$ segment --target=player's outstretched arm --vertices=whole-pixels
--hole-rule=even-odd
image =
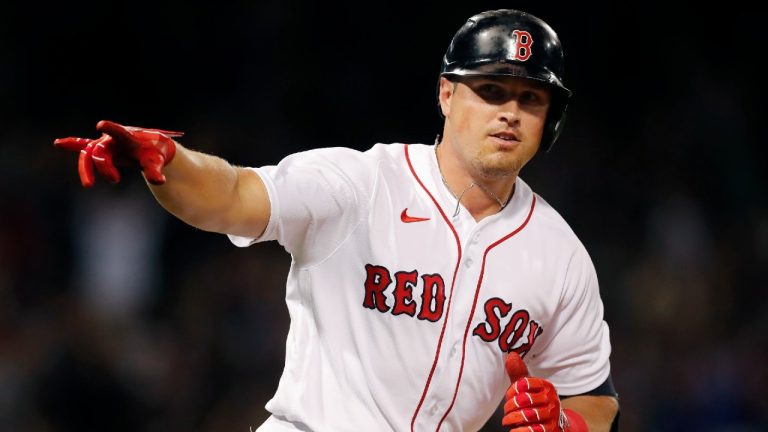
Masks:
[[[91,187],[95,182],[97,173],[113,183],[120,181],[120,174],[116,166],[131,166],[140,168],[154,195],[163,207],[186,223],[204,230],[257,238],[263,231],[269,219],[270,206],[266,189],[259,176],[251,170],[234,166],[218,157],[186,149],[173,139],[184,135],[179,132],[126,126],[103,120],[97,123],[97,131],[101,132],[101,136],[94,139],[69,137],[54,140],[55,147],[79,152],[78,170],[83,187]]]
[[[270,214],[270,205],[266,189],[260,177],[252,170],[234,166],[221,158],[191,150],[178,145],[176,157],[164,170],[167,180],[164,184],[158,185],[149,184],[151,191],[164,208],[185,222],[203,230],[255,238],[259,237],[266,227]]]
[[[530,376],[527,367],[519,355],[513,352],[509,354],[505,364],[511,383],[506,395],[502,424],[510,428],[510,432],[550,431],[563,432],[609,432],[618,409],[618,404],[615,398],[604,396],[574,396],[561,401],[552,383],[543,379]]]

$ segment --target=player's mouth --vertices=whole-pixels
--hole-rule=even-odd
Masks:
[[[496,142],[500,144],[504,147],[510,147],[515,145],[520,142],[519,136],[515,133],[510,131],[500,131],[490,135]]]

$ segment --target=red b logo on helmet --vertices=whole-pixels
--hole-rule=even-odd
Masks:
[[[531,53],[531,46],[533,42],[532,38],[529,32],[522,30],[515,30],[511,33],[515,36],[516,46],[515,59],[521,61],[526,61],[530,57]]]

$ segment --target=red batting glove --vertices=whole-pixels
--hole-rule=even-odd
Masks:
[[[544,379],[530,376],[526,365],[517,353],[511,352],[506,359],[505,367],[512,382],[506,394],[502,424],[511,428],[509,432],[588,432],[588,428],[583,418],[574,411],[562,408],[560,399],[552,383]]]
[[[99,173],[115,184],[121,179],[116,165],[136,165],[140,166],[149,182],[153,184],[163,184],[166,179],[160,170],[171,161],[175,155],[176,147],[172,138],[183,136],[183,133],[156,129],[148,129],[130,126],[125,126],[106,120],[97,122],[96,129],[102,133],[101,137],[94,139],[70,137],[56,139],[53,144],[59,148],[80,152],[78,170],[82,185],[87,188],[92,187],[95,182],[94,166]]]

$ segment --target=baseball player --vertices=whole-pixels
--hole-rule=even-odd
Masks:
[[[171,214],[200,229],[227,234],[237,247],[275,239],[293,256],[286,287],[286,301],[291,320],[287,341],[285,366],[277,391],[266,406],[271,415],[258,431],[471,431],[480,429],[504,400],[503,425],[511,431],[616,431],[617,397],[610,377],[610,340],[593,263],[584,247],[561,216],[518,175],[541,147],[548,151],[561,132],[570,91],[563,84],[563,54],[558,36],[543,20],[516,10],[495,10],[473,16],[457,31],[443,59],[437,94],[445,127],[435,144],[378,144],[363,152],[341,147],[316,149],[287,156],[276,165],[253,168],[236,167],[219,158],[187,149],[174,140],[182,133],[125,126],[107,120],[97,123],[100,138],[58,138],[56,146],[80,152],[79,172],[83,186],[92,186],[97,173],[116,183],[121,162],[140,166],[154,196]]]

